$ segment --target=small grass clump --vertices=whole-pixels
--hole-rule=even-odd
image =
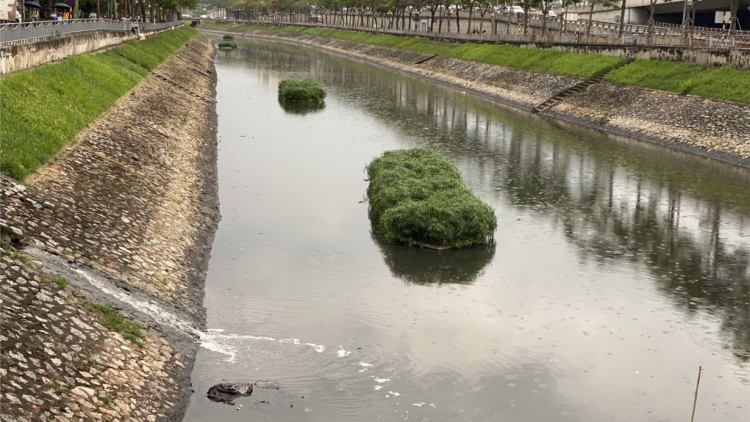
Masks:
[[[87,302],[85,305],[89,310],[99,313],[101,317],[100,320],[103,326],[119,333],[125,338],[140,347],[143,347],[145,336],[138,324],[128,320],[124,317],[110,304],[100,304]]]
[[[0,79],[0,172],[20,181],[50,160],[84,128],[114,104],[116,100],[135,86],[151,71],[198,32],[194,28],[184,27],[140,41],[132,41],[101,54],[82,54],[60,62],[42,66],[32,70],[15,72]]]
[[[221,49],[235,49],[237,45],[235,41],[229,40],[224,40],[219,43],[218,46]]]
[[[65,278],[63,277],[59,277],[53,280],[59,290],[62,290],[66,288],[68,284],[68,280]]]
[[[281,103],[289,103],[322,104],[326,96],[325,92],[316,81],[310,79],[300,80],[289,79],[281,81],[278,85],[278,98]]]
[[[49,385],[57,394],[61,394],[69,392],[69,388],[65,385],[61,383],[59,376],[55,375],[50,381]]]
[[[491,207],[480,200],[466,188],[457,169],[451,161],[436,153],[425,149],[387,151],[367,165],[367,172],[371,180],[368,190],[371,217],[377,230],[383,232],[388,240],[411,245],[426,245],[449,248],[491,243],[497,226],[497,220]]]

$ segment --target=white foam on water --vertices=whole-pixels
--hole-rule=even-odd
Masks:
[[[224,329],[209,329],[204,332],[200,330],[193,324],[165,309],[157,303],[135,298],[126,292],[110,287],[91,276],[86,272],[80,269],[72,269],[100,291],[120,301],[128,304],[137,310],[152,317],[158,324],[172,328],[197,338],[200,346],[206,349],[223,354],[228,356],[227,362],[232,363],[236,361],[237,349],[237,343],[243,344],[248,342],[263,341],[271,341],[296,345],[312,347],[316,352],[321,353],[325,352],[325,346],[313,343],[302,343],[299,339],[291,338],[278,340],[273,337],[231,334],[223,334]]]
[[[339,346],[341,349],[337,352],[337,356],[340,357],[345,357],[350,355],[351,353],[352,352],[348,351],[345,350]]]
[[[375,378],[374,380],[379,383],[388,382],[391,380],[389,379],[385,379]]]

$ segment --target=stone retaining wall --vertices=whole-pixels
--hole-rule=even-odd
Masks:
[[[19,70],[26,69],[61,60],[80,54],[99,50],[121,44],[136,38],[128,32],[101,32],[78,34],[56,39],[47,40],[29,44],[12,45],[0,47],[0,75],[8,74]],[[164,32],[166,30],[143,33],[148,37]]]
[[[569,98],[543,114],[589,126],[604,131],[664,145],[740,165],[750,167],[750,106],[736,103],[600,82]],[[529,110],[549,97],[578,83],[581,79],[448,58],[430,56],[401,50],[303,34],[250,30],[242,32],[245,36],[302,45],[359,60],[474,93],[514,107]],[[218,31],[201,30],[207,33],[222,33]]]
[[[180,421],[189,395],[190,372],[198,345],[189,333],[171,333],[169,328],[150,324],[142,349],[96,323],[98,315],[82,306],[84,291],[71,284],[61,291],[50,281],[61,274],[59,268],[38,257],[43,251],[61,258],[70,267],[81,268],[108,278],[111,284],[131,294],[140,294],[149,302],[167,304],[196,328],[204,327],[203,286],[219,216],[216,167],[215,75],[212,60],[214,46],[206,37],[196,36],[113,106],[51,164],[28,179],[28,188],[4,177],[0,178],[3,245],[1,295],[3,327],[1,350],[2,416],[4,421],[82,420],[87,421]],[[113,300],[133,319],[138,313]],[[109,302],[105,295],[94,300]],[[34,259],[22,251],[24,245]]]

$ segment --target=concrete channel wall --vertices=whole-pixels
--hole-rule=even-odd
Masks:
[[[190,375],[205,319],[202,291],[219,216],[216,159],[217,153],[213,43],[199,34],[165,61],[86,130],[55,161],[20,183],[0,176],[2,250],[0,288],[3,337],[0,350],[0,380],[3,397],[0,420],[12,422],[54,421],[180,422],[191,394]],[[114,330],[105,328],[89,303],[112,304],[117,311],[141,325],[144,336],[138,345]]]
[[[750,106],[736,103],[693,96],[680,95],[654,90],[597,82],[541,114],[560,120],[590,127],[597,130],[650,142],[750,168]],[[241,32],[245,37],[269,40],[303,46],[350,58],[472,93],[503,104],[529,111],[552,96],[583,81],[583,79],[421,54],[408,51],[304,34],[253,30]],[[224,32],[202,29],[204,33],[219,35]]]
[[[115,32],[103,31],[77,34],[64,37],[39,41],[34,43],[0,46],[0,76],[20,70],[27,69],[68,58],[79,54],[91,52],[122,44],[136,38],[129,32]],[[146,33],[145,37],[149,37],[170,30],[170,28]]]

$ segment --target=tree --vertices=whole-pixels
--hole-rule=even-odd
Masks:
[[[626,1],[628,0],[622,0],[621,7],[621,9],[620,22],[618,27],[617,36],[621,35],[624,29],[624,24],[626,5]]]
[[[604,7],[614,7],[616,4],[616,0],[589,0],[590,4],[589,17],[588,22],[585,33],[587,36],[590,35],[590,31],[592,24],[593,12],[595,5],[600,5]]]
[[[655,10],[655,5],[658,0],[649,0],[650,4],[650,15],[648,23],[648,33],[650,42],[653,42],[654,38],[655,26],[654,16]],[[670,2],[673,0],[663,0],[664,4]]]
[[[528,14],[530,8],[538,6],[541,0],[520,0],[519,5],[523,8],[524,14],[524,20],[523,33],[525,37],[528,33]]]
[[[730,30],[730,34],[734,34],[736,32],[737,20],[737,13],[739,5],[739,0],[730,0],[730,11],[731,17]]]

